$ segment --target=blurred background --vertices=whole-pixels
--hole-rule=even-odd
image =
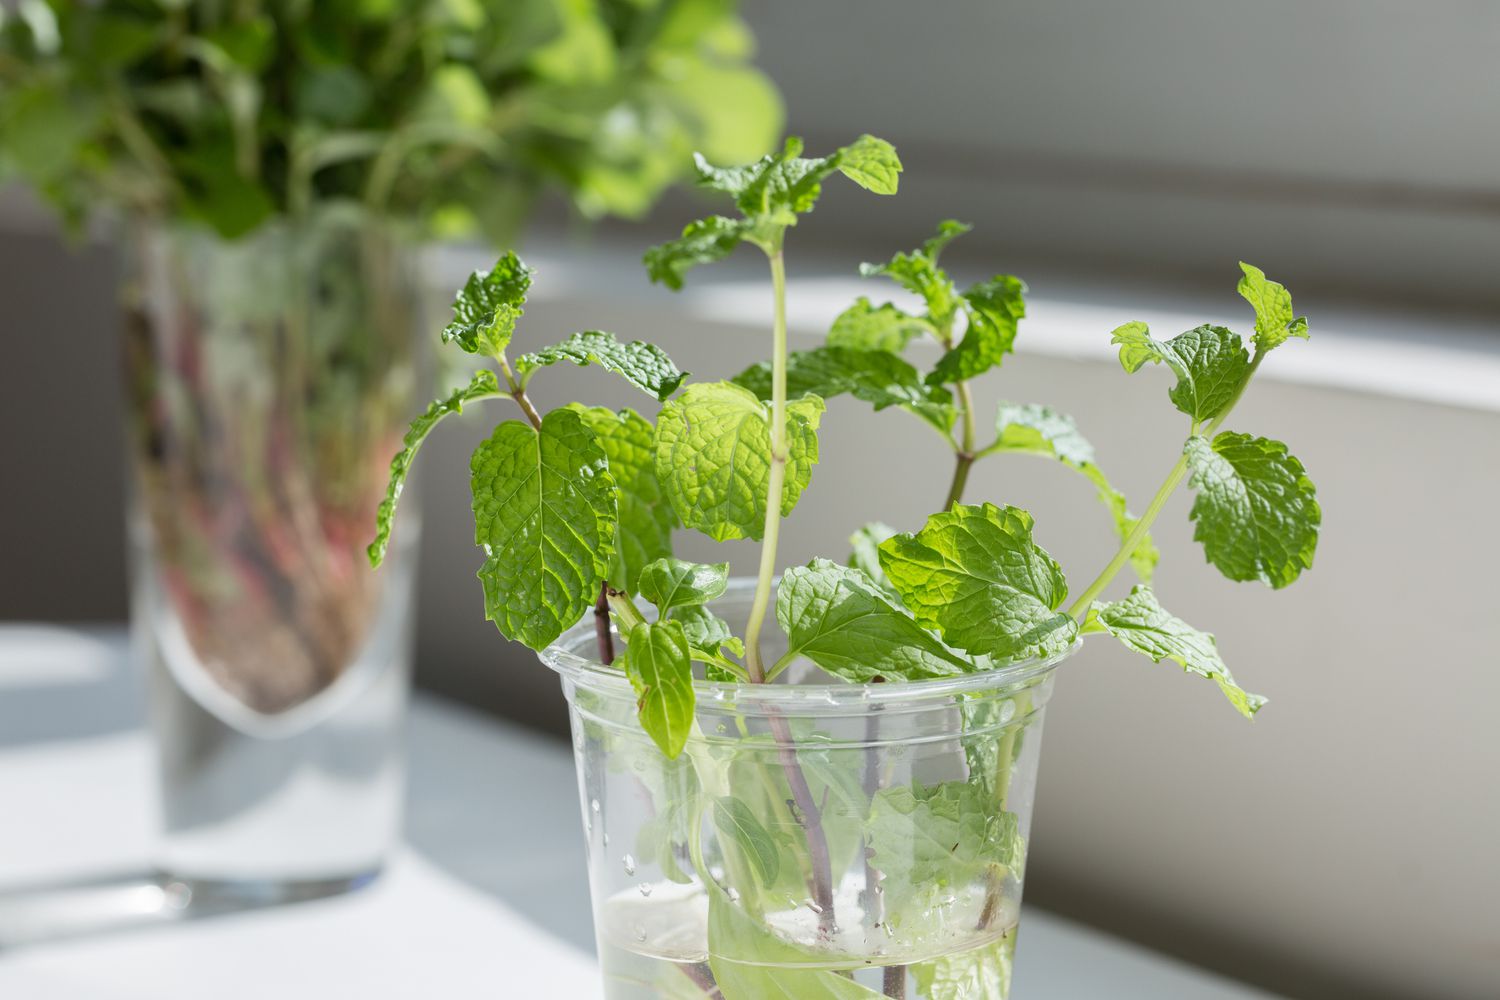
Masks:
[[[1234,291],[1238,260],[1253,261],[1292,290],[1314,336],[1275,354],[1232,422],[1290,443],[1318,485],[1325,523],[1315,570],[1286,593],[1227,583],[1203,563],[1179,494],[1159,521],[1159,592],[1181,617],[1213,629],[1237,678],[1272,701],[1251,726],[1235,718],[1213,690],[1098,643],[1065,666],[1048,719],[1026,901],[1293,998],[1500,996],[1500,816],[1496,608],[1500,606],[1500,286],[1493,277],[1500,258],[1500,7],[1458,0],[1353,2],[929,3],[764,0],[741,11],[755,40],[753,61],[783,94],[786,128],[822,152],[868,131],[894,142],[906,167],[899,198],[878,202],[833,184],[788,250],[793,344],[813,345],[854,295],[884,295],[856,278],[857,264],[917,244],[942,217],[975,224],[946,260],[961,279],[1016,272],[1033,291],[1016,350],[982,398],[1052,403],[1075,415],[1117,484],[1140,505],[1173,461],[1180,430],[1157,372],[1125,379],[1107,343],[1113,326],[1142,318],[1162,337],[1210,320],[1248,330],[1252,319]],[[19,184],[0,199],[0,425],[8,429],[0,507],[0,620],[121,623],[127,615],[122,340],[115,291],[123,267],[117,245],[98,234],[70,239]],[[521,335],[539,345],[591,327],[657,342],[696,377],[727,377],[761,356],[770,296],[748,254],[675,295],[647,284],[637,256],[703,210],[698,194],[674,189],[637,219],[590,218],[587,198],[544,193],[520,244],[539,272]],[[416,684],[563,738],[567,714],[555,678],[483,620],[466,490],[467,455],[495,417],[482,414],[432,439],[416,474],[425,516],[416,581]],[[868,519],[911,528],[942,500],[947,462],[915,422],[841,399],[823,422],[824,464],[786,530],[784,563],[842,554],[844,536]],[[1065,469],[1003,458],[977,467],[969,495],[1038,511],[1038,538],[1076,578],[1112,551],[1109,527]],[[472,237],[444,241],[426,263],[438,300],[491,253]],[[545,407],[579,394],[609,405],[640,404],[605,375],[568,369],[540,389]],[[753,548],[727,546],[738,572],[753,570]],[[684,537],[688,559],[722,551]],[[773,97],[758,118],[774,134]]]

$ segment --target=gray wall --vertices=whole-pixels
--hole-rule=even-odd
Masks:
[[[819,210],[838,217],[837,237],[924,227],[940,212],[987,222],[977,239],[1033,262],[1048,257],[1211,277],[1227,259],[1271,260],[1302,289],[1319,285],[1376,297],[1500,304],[1491,268],[1500,248],[1500,133],[1495,94],[1500,93],[1500,6],[1480,0],[1177,0],[1017,2],[1013,0],[818,0],[766,0],[744,6],[762,42],[759,60],[787,93],[790,126],[826,147],[868,130],[897,142],[909,166],[900,203],[871,213],[855,198]]]

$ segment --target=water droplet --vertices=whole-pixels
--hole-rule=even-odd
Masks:
[[[645,942],[648,936],[644,927],[638,924],[635,928],[635,936],[639,942]]]
[[[811,899],[804,900],[804,904],[816,914],[820,914],[824,911],[822,907]]]
[[[624,855],[622,860],[625,873],[629,876],[633,876],[636,872],[636,862],[632,855],[628,853]]]
[[[638,887],[640,894],[644,897],[649,897],[653,890],[651,883],[641,882]]]
[[[602,842],[605,847],[609,846],[610,840],[609,833],[605,832],[602,837]]]
[[[739,891],[731,886],[727,891],[727,896],[731,903],[737,902],[741,899]]]
[[[952,895],[949,895],[940,900],[940,906],[945,908],[950,907],[956,902],[956,897]]]

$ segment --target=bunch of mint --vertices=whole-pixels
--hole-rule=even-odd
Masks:
[[[511,240],[540,188],[559,187],[585,215],[638,215],[682,172],[694,147],[731,159],[754,157],[770,146],[780,129],[781,103],[773,86],[747,62],[754,43],[730,3],[713,0],[292,0],[24,0],[0,8],[0,177],[18,175],[73,220],[102,203],[153,216],[201,221],[226,237],[237,237],[276,217],[297,217],[325,202],[354,202],[444,236],[478,230],[498,241]]]
[[[771,359],[727,381],[690,383],[659,348],[591,330],[511,361],[508,353],[533,274],[513,253],[471,278],[459,294],[443,340],[496,364],[416,420],[397,459],[370,559],[380,562],[401,486],[420,442],[440,418],[478,399],[510,395],[526,419],[502,422],[473,455],[471,486],[486,612],[504,635],[540,650],[592,610],[612,612],[628,647],[617,660],[639,692],[641,724],[669,758],[681,753],[694,720],[695,662],[707,679],[768,683],[799,658],[849,682],[908,681],[961,674],[1066,652],[1084,635],[1105,631],[1153,661],[1169,660],[1215,682],[1241,714],[1252,716],[1266,700],[1237,686],[1213,639],[1164,609],[1148,585],[1158,557],[1148,530],[1182,479],[1197,492],[1191,515],[1209,561],[1229,578],[1286,587],[1312,564],[1321,517],[1313,485],[1284,444],[1223,427],[1267,353],[1308,333],[1285,288],[1247,264],[1237,287],[1255,311],[1250,338],[1207,324],[1161,342],[1140,323],[1126,323],[1112,334],[1126,373],[1160,362],[1177,376],[1168,398],[1187,420],[1182,454],[1139,517],[1101,470],[1092,448],[1069,416],[1032,402],[1000,405],[992,441],[981,441],[969,383],[1003,364],[1025,312],[1023,282],[1004,274],[960,290],[938,264],[941,250],[970,227],[950,220],[919,248],[861,271],[892,279],[921,299],[922,314],[861,298],[838,318],[822,348],[787,352],[783,247],[788,233],[816,203],[824,181],[838,173],[877,194],[895,194],[901,165],[891,144],[867,135],[823,158],[803,158],[800,140],[748,166],[717,167],[698,157],[699,183],[732,199],[739,214],[699,219],[644,257],[651,278],[678,289],[690,269],[752,244],[769,260],[774,306]],[[821,559],[787,570],[776,588],[778,526],[812,482],[825,399],[840,394],[913,413],[952,446],[956,468],[944,507],[911,533],[871,524],[857,531],[847,563]],[[1073,601],[1061,566],[1032,539],[1032,514],[1007,504],[963,502],[968,469],[986,455],[1043,454],[1077,471],[1097,493],[1119,531],[1120,547]],[[574,404],[541,415],[526,392],[536,373],[560,362],[604,366],[662,404],[657,418]],[[748,537],[763,542],[757,585],[746,633],[738,637],[711,607],[727,586],[727,566],[689,563],[671,557],[671,533],[679,525],[722,540]],[[772,664],[761,659],[761,637],[774,595],[774,617],[788,639],[787,653]],[[944,352],[923,372],[903,357],[910,341],[935,339]],[[1097,600],[1127,564],[1141,581],[1120,601]],[[609,631],[600,631],[602,659],[615,658]],[[637,598],[655,604],[656,616],[642,613]]]

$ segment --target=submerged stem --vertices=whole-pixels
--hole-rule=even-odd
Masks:
[[[786,431],[786,410],[787,334],[785,312],[785,269],[782,249],[778,246],[769,255],[774,297],[772,373],[771,455],[763,537],[757,583],[747,624],[746,640],[746,665],[751,683],[761,683],[765,677],[760,645],[760,633],[767,614],[775,571],[788,451]]]

